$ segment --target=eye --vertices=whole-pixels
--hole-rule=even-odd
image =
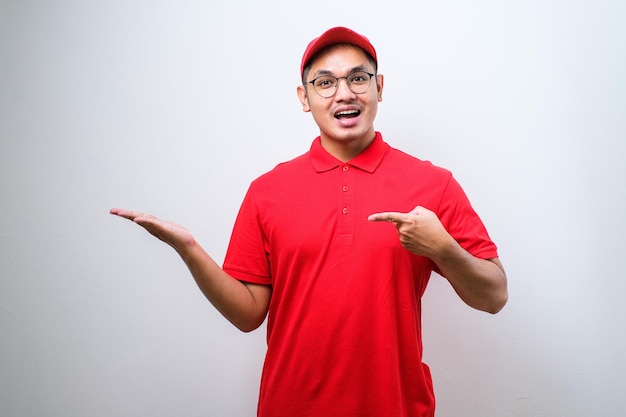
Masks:
[[[368,74],[364,72],[356,72],[349,77],[349,82],[352,84],[361,84],[365,83],[369,81],[369,74]]]
[[[317,88],[324,89],[333,88],[336,83],[336,79],[326,76],[322,76],[324,77],[319,77],[315,80],[314,81],[314,86]]]

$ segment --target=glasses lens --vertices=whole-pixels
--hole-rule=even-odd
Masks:
[[[371,77],[368,73],[364,72],[356,72],[349,75],[347,79],[348,84],[351,90],[356,94],[360,94],[366,92],[370,84]]]
[[[330,97],[334,95],[336,90],[337,84],[337,78],[330,76],[323,76],[316,78],[313,84],[316,91],[320,96],[325,97]]]

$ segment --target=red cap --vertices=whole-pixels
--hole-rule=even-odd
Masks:
[[[330,45],[343,43],[355,45],[363,50],[371,56],[377,64],[377,57],[375,49],[368,39],[364,36],[344,27],[335,27],[328,30],[321,35],[310,42],[305,51],[301,63],[301,77],[303,74],[304,68],[313,56],[322,49]]]

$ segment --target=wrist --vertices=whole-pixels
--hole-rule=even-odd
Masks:
[[[465,251],[452,236],[448,234],[446,239],[442,240],[441,244],[438,245],[438,249],[434,255],[431,258],[438,266],[454,264],[458,263],[459,260],[461,260],[466,252]]]
[[[179,242],[174,248],[179,255],[185,260],[194,257],[194,255],[199,250],[200,246],[197,242],[193,236],[190,236],[185,239]]]

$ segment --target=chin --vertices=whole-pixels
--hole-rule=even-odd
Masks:
[[[350,142],[350,141],[365,140],[371,139],[375,134],[373,130],[368,129],[364,129],[357,127],[351,127],[349,128],[343,128],[333,131],[330,137],[336,138],[336,140]]]

